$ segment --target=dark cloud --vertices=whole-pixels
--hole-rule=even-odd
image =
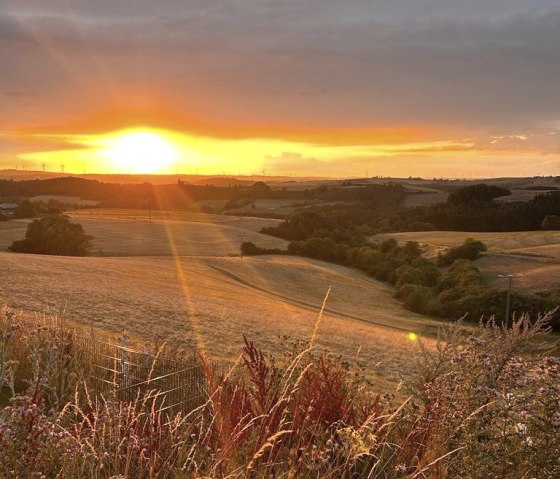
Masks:
[[[170,0],[100,1],[41,0],[21,2],[4,0],[0,15],[0,92],[5,112],[0,125],[64,124],[73,118],[115,109],[154,108],[173,115],[201,118],[208,123],[252,124],[342,127],[397,125],[455,127],[458,137],[506,136],[517,130],[529,133],[544,123],[558,120],[560,99],[560,6],[557,0],[293,0]],[[21,96],[37,99],[22,102]]]

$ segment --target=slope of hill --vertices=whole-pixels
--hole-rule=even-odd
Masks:
[[[308,340],[312,333],[324,297],[331,284],[332,288],[318,336],[319,344],[350,359],[357,356],[368,368],[368,373],[387,385],[394,382],[396,374],[405,373],[412,366],[410,355],[413,345],[407,337],[410,332],[432,335],[439,323],[403,310],[393,298],[391,290],[384,285],[350,269],[317,261],[291,257],[235,258],[160,257],[156,258],[76,258],[0,253],[0,277],[5,278],[0,284],[0,298],[28,312],[39,312],[48,307],[53,311],[64,310],[64,316],[72,321],[114,331],[126,330],[143,337],[158,335],[178,344],[194,344],[217,358],[230,359],[239,352],[244,332],[267,350],[279,354],[279,336],[289,336],[293,339]]]

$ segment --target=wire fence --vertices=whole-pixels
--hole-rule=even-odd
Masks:
[[[155,403],[158,411],[174,414],[179,412],[188,413],[206,401],[208,396],[208,380],[205,368],[211,367],[214,373],[220,373],[222,368],[218,363],[203,364],[193,351],[191,359],[175,360],[160,354],[130,348],[121,338],[117,344],[77,335],[73,335],[74,349],[80,356],[81,361],[89,365],[89,372],[88,386],[96,392],[113,395],[119,400],[132,402],[138,398]]]
[[[145,342],[138,348],[129,347],[127,335],[113,336],[105,335],[99,336],[92,332],[89,336],[67,327],[60,321],[46,323],[42,320],[19,317],[17,322],[31,332],[48,335],[56,346],[60,358],[82,371],[89,391],[121,401],[134,402],[139,400],[146,406],[171,416],[180,412],[186,414],[206,402],[209,396],[209,376],[221,376],[226,370],[224,365],[202,359],[194,348],[178,357],[172,357]],[[62,371],[65,365],[58,365]]]

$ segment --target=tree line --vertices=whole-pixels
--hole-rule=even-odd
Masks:
[[[505,196],[509,194],[508,190],[495,187],[478,190],[480,195],[472,195],[472,187],[466,187],[450,195],[447,202],[411,208],[401,208],[396,211],[392,211],[382,217],[378,218],[374,226],[383,231],[402,231],[435,230],[483,232],[528,231],[544,229],[556,229],[560,227],[560,192],[555,191],[536,195],[533,199],[523,202],[500,203],[492,200],[498,196]],[[499,192],[495,190],[504,190]]]
[[[290,242],[287,251],[271,250],[258,247],[251,243],[245,243],[243,247],[244,254],[289,254],[308,257],[359,269],[372,277],[392,285],[395,289],[395,296],[411,311],[452,320],[456,320],[466,315],[466,321],[480,322],[481,317],[494,316],[500,322],[505,320],[507,292],[487,287],[484,283],[481,273],[472,261],[478,257],[486,248],[483,243],[468,238],[463,245],[451,249],[444,255],[440,255],[438,261],[440,265],[452,264],[447,270],[443,270],[434,263],[423,257],[418,243],[412,241],[400,246],[394,238],[377,243],[354,246],[338,242],[328,237],[312,237],[305,240]],[[527,312],[536,317],[540,314],[554,309],[560,299],[560,292],[545,293],[534,295],[523,295],[512,291],[511,296],[511,310],[520,313]],[[552,329],[560,331],[560,315],[554,315],[551,324]]]
[[[73,177],[66,177],[43,180],[26,180],[22,181],[0,180],[0,197],[9,200],[17,200],[42,195],[53,195],[76,196],[83,199],[99,201],[101,206],[110,207],[176,209],[188,208],[203,200],[222,200],[231,201],[265,199],[310,200],[345,202],[360,202],[368,204],[395,204],[401,201],[405,195],[404,187],[396,184],[378,185],[338,185],[313,187],[304,189],[275,188],[263,182],[257,182],[252,185],[221,186],[180,183],[167,185],[103,183],[99,181]]]

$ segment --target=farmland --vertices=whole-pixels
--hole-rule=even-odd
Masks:
[[[464,240],[469,237],[482,241],[488,246],[488,251],[493,253],[510,252],[530,252],[535,248],[546,246],[551,246],[560,245],[560,231],[554,231],[498,232],[468,232],[446,231],[425,231],[421,232],[394,233],[383,235],[378,235],[373,239],[379,239],[394,238],[401,242],[412,241],[417,241],[418,243],[437,248],[441,247],[445,248],[457,246],[463,243]]]
[[[227,215],[211,215],[195,212],[168,212],[116,209],[86,209],[70,212],[72,219],[82,224],[86,232],[94,236],[94,256],[89,258],[51,257],[0,253],[0,276],[10,279],[1,284],[0,297],[15,307],[28,312],[63,312],[64,317],[82,325],[115,332],[125,329],[140,338],[163,338],[174,344],[195,346],[222,360],[232,360],[239,351],[243,332],[255,339],[268,351],[280,355],[279,336],[287,336],[293,340],[307,340],[311,335],[325,294],[332,285],[319,335],[319,344],[348,358],[359,357],[382,387],[389,387],[396,379],[396,371],[406,375],[410,367],[410,350],[415,347],[407,337],[411,331],[431,340],[437,330],[438,322],[405,310],[393,297],[392,288],[352,269],[310,259],[282,256],[238,258],[240,239],[269,248],[286,248],[286,241],[259,233],[261,227],[275,225],[279,220]],[[393,237],[401,241],[418,241],[433,258],[439,251],[462,243],[465,237],[472,236],[489,244],[489,253],[477,262],[489,284],[500,288],[506,284],[497,275],[510,272],[524,274],[513,283],[518,291],[531,292],[555,287],[554,278],[560,278],[560,260],[535,255],[535,251],[546,248],[551,256],[560,241],[560,233],[552,232],[470,234],[458,232],[422,232],[379,235],[375,240]],[[5,251],[12,240],[23,238],[28,219],[0,223],[0,247]]]
[[[64,318],[82,325],[115,332],[125,329],[140,338],[163,338],[174,344],[197,346],[216,358],[230,361],[240,350],[243,332],[254,339],[268,351],[280,354],[279,336],[288,336],[293,340],[309,340],[326,293],[332,285],[317,343],[349,359],[358,356],[382,387],[388,387],[411,368],[410,351],[416,346],[407,338],[410,331],[431,339],[440,323],[404,310],[394,298],[391,288],[352,269],[309,259],[279,256],[240,258],[227,255],[238,255],[240,236],[264,247],[285,248],[285,240],[259,234],[260,227],[276,224],[277,220],[180,212],[170,213],[154,212],[149,222],[149,212],[125,210],[79,210],[70,215],[81,223],[87,233],[95,236],[94,257],[76,258],[0,253],[0,277],[8,279],[0,284],[0,298],[14,307],[29,312],[63,312]],[[27,221],[11,221],[0,224],[0,245],[5,250],[12,240],[23,238]]]
[[[94,254],[114,256],[127,255],[180,255],[225,256],[238,253],[241,237],[247,241],[252,241],[268,248],[284,248],[287,243],[283,240],[260,234],[261,227],[275,225],[279,220],[212,215],[200,213],[170,213],[154,212],[150,222],[150,211],[144,211],[100,209],[96,210],[79,210],[69,215],[82,225],[86,233],[94,236],[93,249]],[[6,251],[13,241],[24,237],[27,220],[0,223],[0,250]]]
[[[322,301],[331,284],[332,288],[318,338],[320,344],[350,359],[359,354],[359,359],[370,367],[369,371],[387,386],[394,380],[395,372],[405,373],[411,365],[409,354],[414,345],[406,338],[408,332],[432,335],[438,323],[403,310],[395,301],[389,288],[350,269],[311,260],[287,257],[245,258],[160,257],[95,258],[67,258],[0,253],[0,276],[11,280],[2,282],[0,296],[18,309],[40,312],[47,308],[50,312],[64,311],[65,318],[79,323],[117,332],[126,329],[137,336],[153,338],[157,335],[174,343],[195,345],[217,358],[230,360],[239,353],[243,332],[254,339],[268,351],[279,353],[278,336],[288,335],[293,339],[310,339]]]

